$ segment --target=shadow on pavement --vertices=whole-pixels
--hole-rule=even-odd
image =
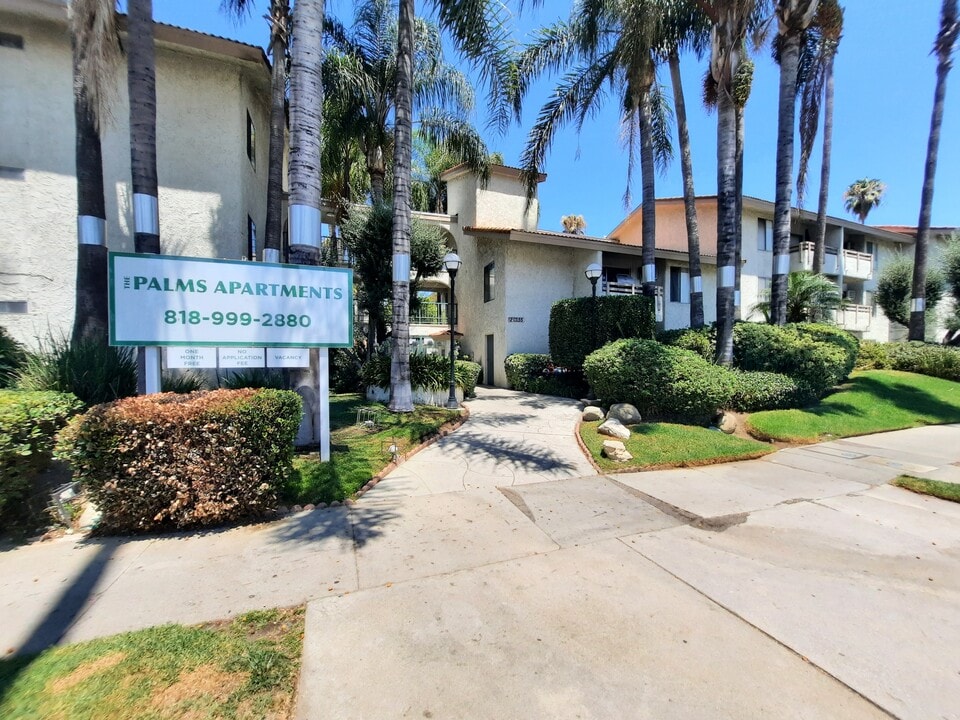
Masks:
[[[277,543],[298,543],[305,544],[318,543],[332,537],[338,537],[345,541],[352,541],[358,549],[383,533],[382,527],[400,516],[391,506],[365,504],[360,506],[319,509],[286,519],[270,534]]]
[[[453,434],[444,439],[444,448],[456,449],[465,453],[469,467],[470,458],[485,455],[495,460],[498,465],[502,464],[511,468],[532,471],[554,470],[558,469],[575,470],[576,466],[568,460],[555,453],[544,445],[475,432],[459,434]]]

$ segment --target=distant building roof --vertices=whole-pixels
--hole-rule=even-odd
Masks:
[[[891,232],[902,234],[910,237],[916,240],[918,229],[916,226],[897,225],[882,225],[873,227]],[[947,226],[930,227],[930,232],[937,236],[948,236],[960,229]]]

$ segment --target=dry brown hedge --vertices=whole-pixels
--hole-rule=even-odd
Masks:
[[[74,420],[62,431],[57,454],[71,462],[75,474],[102,513],[99,530],[106,533],[130,533],[205,526],[268,515],[276,507],[277,493],[290,470],[294,442],[301,415],[301,400],[297,394],[280,390],[248,389],[198,392],[187,395],[168,393],[129,398],[94,407]]]

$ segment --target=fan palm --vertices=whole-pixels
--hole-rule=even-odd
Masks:
[[[792,323],[803,322],[824,322],[830,320],[832,312],[841,306],[841,297],[839,289],[833,281],[823,275],[809,272],[789,272],[786,311],[786,322]],[[755,304],[753,311],[762,313],[769,323],[772,319],[772,309],[770,300]]]
[[[843,197],[846,210],[857,217],[860,222],[864,223],[870,211],[875,207],[880,205],[886,186],[878,179],[863,178],[852,183],[844,192]]]
[[[952,65],[952,55],[956,47],[960,29],[957,0],[943,0],[939,31],[933,48],[938,59],[936,72],[937,76],[925,167],[915,254],[911,311],[909,329],[909,340],[923,340],[925,333],[925,278],[927,267],[926,259],[940,135],[944,109],[947,76]]]

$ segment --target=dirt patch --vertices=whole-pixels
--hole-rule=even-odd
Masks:
[[[202,665],[195,669],[182,673],[175,683],[154,693],[151,702],[151,706],[160,711],[172,709],[186,701],[206,696],[221,704],[248,680],[247,673],[229,673],[210,665]]]
[[[117,651],[81,665],[68,675],[58,678],[49,685],[49,690],[54,693],[63,693],[73,688],[94,675],[117,665],[127,657],[126,653]]]

